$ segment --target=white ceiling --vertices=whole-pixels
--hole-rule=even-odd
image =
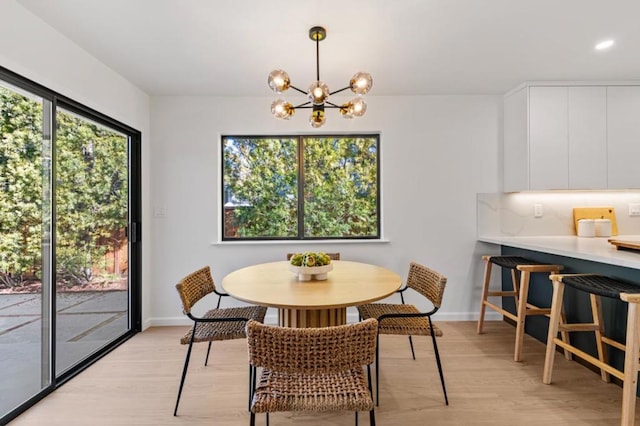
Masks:
[[[258,0],[16,0],[22,5],[108,66],[151,95],[268,96],[267,75],[272,69],[281,68],[288,72],[294,85],[304,89],[315,79],[315,44],[307,37],[310,26],[321,25],[327,29],[327,39],[320,43],[320,77],[334,90],[345,86],[356,71],[369,71],[375,80],[371,95],[475,94],[502,93],[527,80],[640,80],[640,0],[630,0]],[[612,37],[617,43],[608,51],[594,51],[595,42]]]

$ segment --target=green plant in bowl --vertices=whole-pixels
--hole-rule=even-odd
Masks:
[[[327,265],[331,263],[331,259],[326,253],[322,252],[305,252],[301,253],[296,253],[291,257],[290,261],[292,265],[297,266],[311,267],[318,266],[322,266]]]

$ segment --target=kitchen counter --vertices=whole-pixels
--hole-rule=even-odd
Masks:
[[[519,236],[515,237],[505,236],[478,236],[478,241],[551,254],[613,265],[636,269],[640,269],[640,252],[625,250],[620,250],[608,242],[608,238],[602,238],[598,237],[588,238],[573,236]],[[624,235],[611,237],[619,240],[640,241],[640,235]]]

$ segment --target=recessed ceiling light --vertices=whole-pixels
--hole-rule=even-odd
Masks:
[[[600,42],[595,45],[595,49],[598,50],[605,50],[613,46],[615,42],[616,41],[609,39],[611,40],[605,40]]]

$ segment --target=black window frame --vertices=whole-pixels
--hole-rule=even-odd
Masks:
[[[350,240],[363,241],[380,240],[382,219],[381,198],[381,134],[377,132],[368,132],[366,133],[332,133],[310,134],[221,134],[220,139],[220,148],[219,152],[220,158],[220,209],[219,207],[221,242],[268,241],[331,241]],[[249,139],[296,139],[298,185],[297,190],[298,194],[297,235],[293,237],[227,237],[225,230],[225,165],[224,156],[225,142],[226,138]],[[312,138],[371,138],[376,139],[376,234],[367,236],[314,237],[304,236],[304,156],[304,140]]]

